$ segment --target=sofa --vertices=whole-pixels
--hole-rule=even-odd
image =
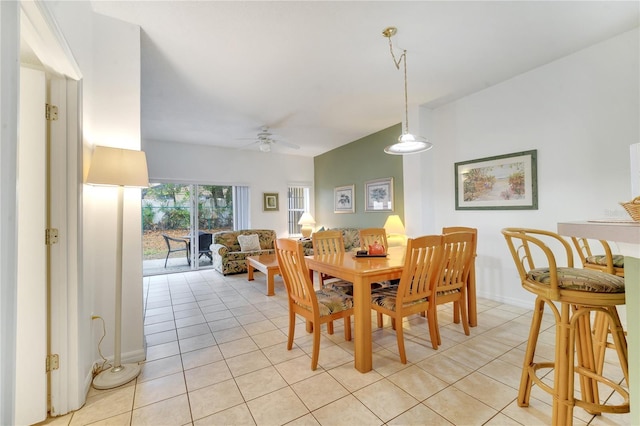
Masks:
[[[346,252],[356,251],[360,249],[360,245],[359,234],[360,228],[345,227],[343,228],[330,228],[326,230],[337,230],[342,232]],[[305,255],[313,255],[313,249],[312,240],[303,242],[303,244]]]
[[[250,256],[275,253],[274,244],[276,237],[275,231],[262,229],[246,229],[248,230],[228,231],[221,231],[213,234],[211,248],[213,268],[224,275],[243,273],[247,272],[246,261],[246,257]],[[260,245],[258,246],[250,247],[252,242]],[[245,247],[241,247],[241,240],[241,239]]]

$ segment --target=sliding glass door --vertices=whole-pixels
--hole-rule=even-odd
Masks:
[[[187,271],[212,267],[212,255],[209,247],[212,241],[212,234],[216,231],[234,229],[234,186],[200,185],[172,183],[157,183],[142,191],[143,263],[143,276]]]

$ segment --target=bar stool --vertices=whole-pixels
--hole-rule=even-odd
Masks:
[[[593,254],[588,238],[571,237],[571,238],[580,258],[583,268],[592,269],[624,277],[624,256],[620,254],[613,254],[609,244],[606,240],[598,240],[604,252],[603,254]]]
[[[572,425],[574,407],[578,406],[592,414],[607,413],[629,413],[629,395],[627,390],[617,383],[597,372],[593,348],[590,321],[591,312],[602,312],[609,321],[616,350],[627,386],[629,382],[627,344],[616,306],[625,304],[624,279],[604,272],[573,267],[573,252],[567,241],[557,234],[548,231],[522,228],[506,228],[502,231],[517,268],[524,289],[536,295],[533,317],[523,367],[518,397],[518,406],[525,407],[529,405],[532,385],[536,385],[553,396],[552,425]],[[555,316],[556,328],[555,357],[554,362],[535,362],[534,357],[543,314],[547,306]],[[607,405],[599,399],[598,384],[610,387],[625,400],[620,405]],[[553,388],[543,382],[536,370],[554,368],[554,381]],[[574,379],[576,374],[580,377],[581,398],[577,400],[574,394]],[[556,257],[550,246],[566,257],[566,267],[558,266]],[[534,260],[546,261],[544,266],[536,268]]]
[[[594,254],[588,238],[570,237],[578,253],[583,268],[600,271],[619,276],[624,278],[624,256],[620,254],[614,254],[611,249],[609,243],[605,240],[597,240],[602,247],[603,254]],[[608,336],[610,332],[608,321],[606,316],[600,313],[596,313],[594,317],[593,326],[594,349],[598,374],[601,374],[603,369],[606,349],[615,349],[614,344],[608,340]]]

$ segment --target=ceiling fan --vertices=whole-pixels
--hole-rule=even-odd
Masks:
[[[263,126],[260,131],[257,135],[254,142],[248,145],[258,144],[258,147],[261,152],[270,152],[273,145],[281,145],[293,149],[299,149],[299,146],[291,143],[280,140],[274,139],[272,134],[267,126]]]

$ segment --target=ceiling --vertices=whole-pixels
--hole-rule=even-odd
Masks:
[[[383,29],[392,25],[399,29],[393,39],[396,56],[407,50],[409,104],[435,107],[496,84],[638,26],[640,5],[635,1],[512,1],[279,1],[93,1],[96,12],[141,26],[142,86],[142,139],[258,150],[258,144],[252,143],[262,126],[268,126],[276,139],[300,146],[299,150],[277,143],[272,152],[309,156],[314,156],[401,122],[404,114],[403,72],[395,67]]]

